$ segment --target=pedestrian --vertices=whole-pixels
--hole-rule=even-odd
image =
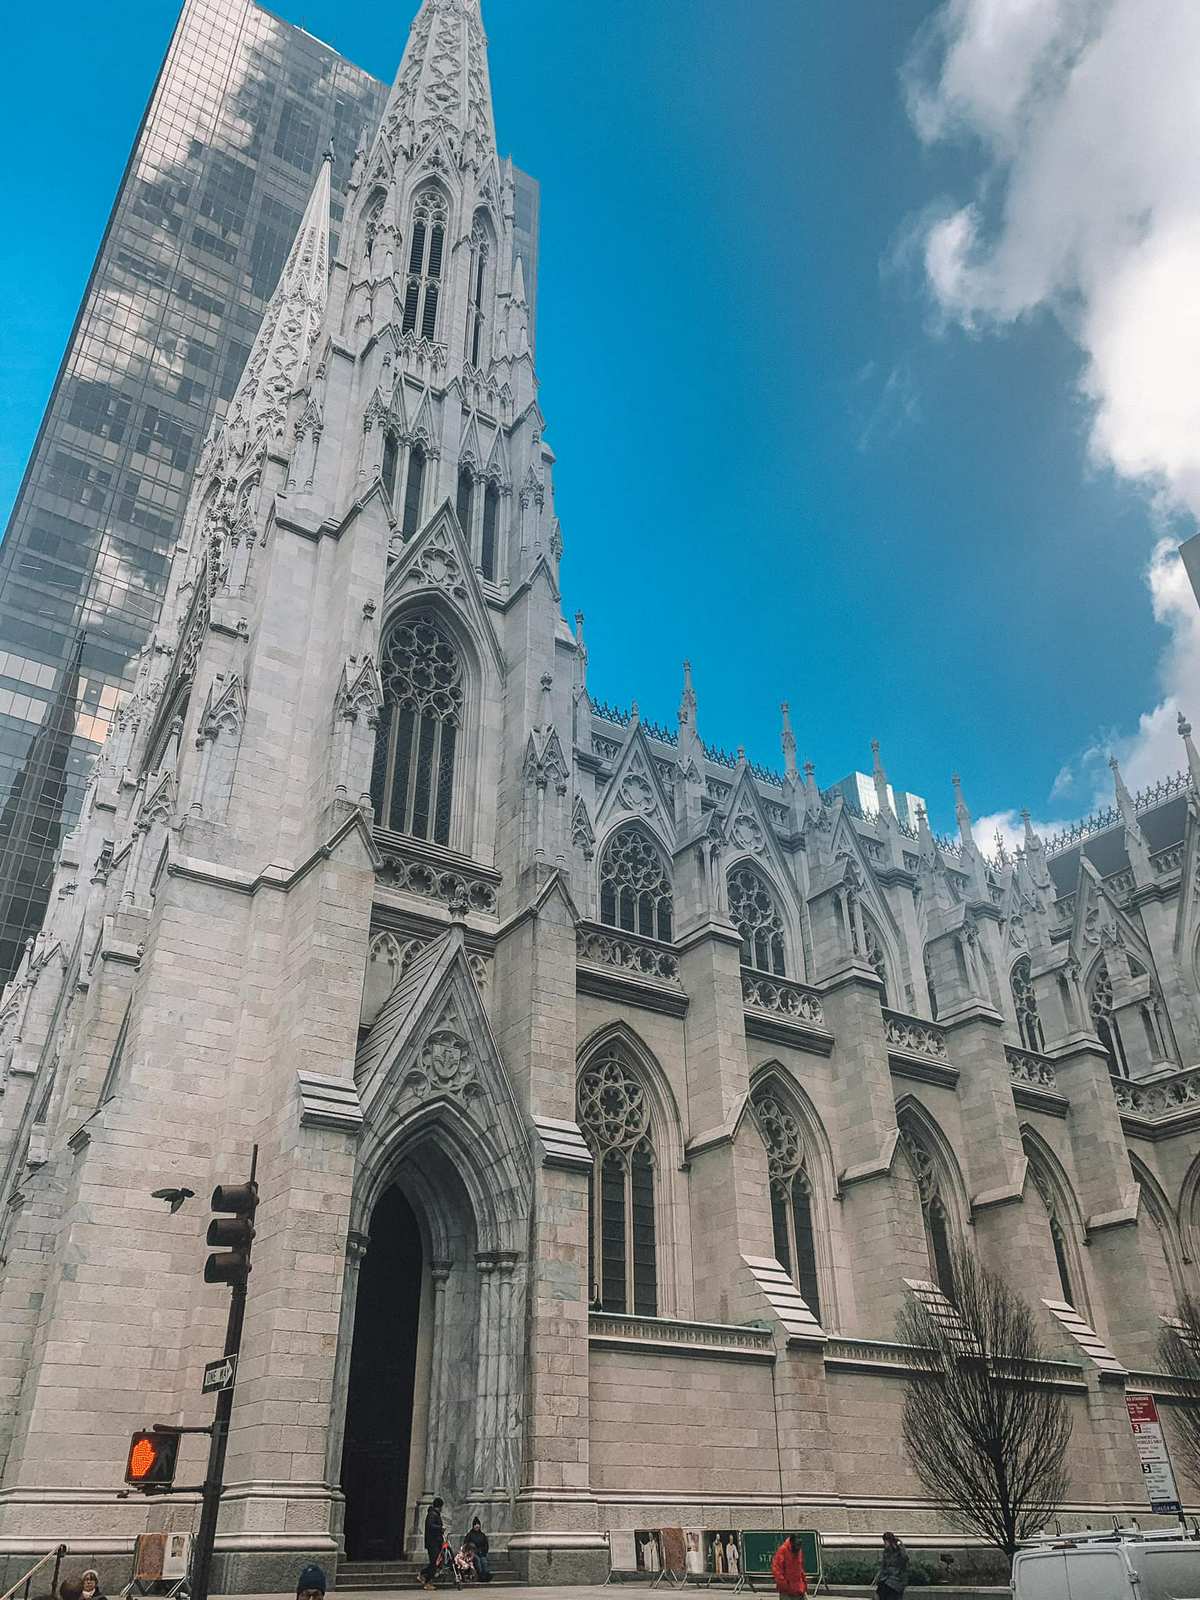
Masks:
[[[473,1520],[471,1527],[464,1540],[464,1548],[472,1558],[476,1574],[481,1582],[490,1582],[492,1577],[488,1560],[489,1540],[482,1528],[480,1519],[476,1516]]]
[[[327,1582],[324,1570],[318,1564],[307,1564],[300,1572],[297,1581],[297,1600],[324,1600],[327,1588]]]
[[[58,1588],[59,1600],[81,1600],[83,1587],[82,1582],[79,1578],[68,1578],[60,1581]]]
[[[100,1585],[99,1575],[96,1569],[88,1569],[83,1572],[80,1580],[81,1586],[82,1600],[106,1600]]]
[[[799,1533],[792,1532],[779,1546],[772,1561],[771,1568],[779,1596],[786,1600],[807,1595],[807,1582]]]
[[[874,1580],[877,1600],[900,1600],[908,1581],[909,1558],[902,1544],[893,1532],[884,1532],[883,1537],[883,1548],[879,1569]]]
[[[422,1584],[425,1589],[432,1589],[434,1585],[433,1580],[441,1561],[446,1542],[442,1513],[444,1504],[442,1497],[435,1497],[428,1509],[424,1525],[424,1544],[428,1560],[421,1573]]]

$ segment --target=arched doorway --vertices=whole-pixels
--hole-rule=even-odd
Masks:
[[[370,1246],[360,1267],[347,1399],[341,1480],[346,1502],[344,1532],[348,1560],[388,1560],[403,1557],[409,1500],[409,1477],[424,1253],[417,1218],[400,1189],[393,1185],[382,1194],[371,1219]]]

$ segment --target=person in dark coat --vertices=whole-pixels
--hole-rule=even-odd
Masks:
[[[433,1581],[445,1543],[445,1531],[442,1514],[444,1502],[441,1497],[436,1497],[432,1502],[427,1512],[424,1525],[424,1544],[428,1559],[427,1566],[421,1571],[421,1579],[424,1589],[433,1589]]]
[[[886,1531],[883,1535],[883,1548],[879,1568],[875,1580],[877,1600],[899,1600],[908,1582],[909,1557],[902,1544],[894,1533]]]
[[[300,1572],[297,1581],[297,1600],[324,1600],[327,1588],[327,1579],[324,1571],[318,1564],[307,1564]]]
[[[772,1561],[771,1570],[781,1600],[807,1595],[807,1582],[800,1536],[796,1533],[791,1533],[778,1548]]]
[[[492,1577],[487,1559],[489,1547],[489,1542],[486,1534],[482,1529],[480,1519],[476,1516],[463,1542],[463,1548],[472,1558],[477,1576],[481,1582],[490,1582]]]

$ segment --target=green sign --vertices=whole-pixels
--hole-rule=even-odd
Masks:
[[[769,1574],[775,1552],[788,1534],[783,1532],[748,1530],[741,1533],[742,1566],[745,1574]],[[809,1579],[815,1581],[821,1577],[821,1546],[819,1533],[814,1530],[795,1530],[800,1543],[805,1570]]]

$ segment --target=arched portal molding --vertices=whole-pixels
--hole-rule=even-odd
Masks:
[[[965,1243],[972,1216],[969,1195],[953,1147],[937,1121],[918,1098],[907,1093],[896,1101],[896,1118],[901,1134],[901,1145],[908,1153],[914,1143],[929,1157],[939,1196],[946,1210],[952,1227],[955,1243],[961,1246]],[[921,1175],[914,1173],[919,1183]]]
[[[1185,1248],[1181,1222],[1162,1184],[1145,1163],[1131,1152],[1129,1158],[1134,1178],[1139,1186],[1139,1211],[1145,1213],[1152,1226],[1158,1229],[1170,1274],[1172,1291],[1177,1301],[1190,1289],[1187,1270],[1188,1252]]]

